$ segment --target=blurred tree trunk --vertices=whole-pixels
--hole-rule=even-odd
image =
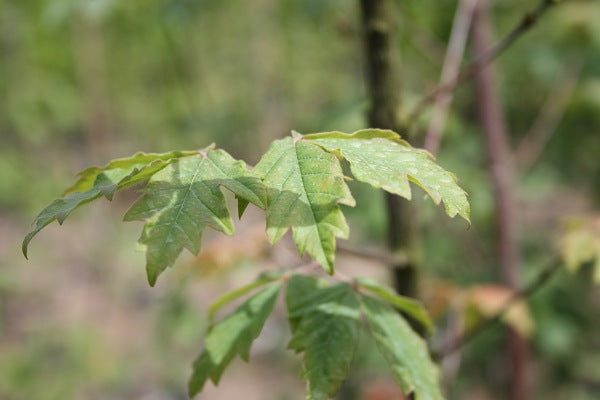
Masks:
[[[475,76],[476,101],[484,133],[490,178],[494,193],[496,213],[497,245],[497,252],[503,283],[516,290],[519,263],[514,198],[514,176],[512,160],[498,88],[496,72],[492,64],[480,69]],[[529,398],[530,382],[528,367],[528,344],[514,330],[510,330],[508,337],[508,351],[510,360],[511,400],[525,400]],[[487,2],[481,0],[475,11],[473,21],[473,43],[476,58],[483,54],[491,47],[492,41],[491,26]]]
[[[402,131],[398,121],[399,93],[399,84],[395,66],[392,42],[394,28],[388,0],[360,0],[364,34],[366,70],[366,78],[371,105],[368,115],[368,122],[370,127]],[[420,259],[419,247],[415,230],[414,205],[402,198],[391,194],[386,194],[386,201],[388,225],[388,245],[399,261],[393,266],[395,285],[398,292],[411,297],[418,297],[418,274]]]
[[[107,157],[113,137],[113,119],[110,102],[110,96],[108,92],[108,81],[106,67],[106,56],[104,36],[100,22],[91,19],[75,11],[72,16],[72,32],[74,44],[77,77],[83,105],[83,126],[86,144],[86,153],[97,162]]]

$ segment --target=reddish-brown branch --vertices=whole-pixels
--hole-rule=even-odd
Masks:
[[[507,312],[518,302],[531,297],[547,284],[554,275],[560,268],[563,264],[557,259],[553,259],[539,274],[533,281],[512,295],[500,309],[497,313],[482,322],[460,336],[455,338],[436,350],[432,351],[432,357],[439,360],[454,353],[470,342],[484,332],[499,323]]]
[[[524,171],[531,167],[540,156],[555,130],[561,119],[572,97],[577,85],[580,71],[582,66],[580,60],[571,63],[565,67],[557,80],[558,82],[547,96],[547,100],[529,131],[525,135],[516,150],[514,155],[516,164],[519,170]]]
[[[505,284],[512,288],[516,288],[519,262],[516,227],[515,206],[513,195],[514,181],[512,161],[500,98],[495,71],[492,64],[476,69],[475,77],[476,101],[485,137],[486,150],[488,157],[488,167],[495,198],[497,237],[497,252],[502,278]],[[528,368],[528,353],[527,342],[513,330],[509,330],[508,347],[512,391],[511,398],[515,400],[525,400],[529,398],[530,386],[530,378]],[[491,25],[487,1],[482,0],[475,11],[473,21],[473,44],[478,60],[485,59],[486,51],[492,42]]]
[[[440,81],[440,86],[450,84],[457,79],[460,69],[460,65],[462,60],[474,9],[479,0],[460,0],[456,10],[451,33],[442,70]],[[435,100],[435,104],[427,134],[424,143],[424,147],[433,154],[437,153],[441,140],[446,119],[452,100],[452,91],[437,94]]]
[[[522,36],[534,26],[537,22],[553,5],[557,4],[561,0],[541,0],[536,8],[522,17],[520,21],[507,36],[492,47],[489,47],[477,56],[475,60],[462,69],[460,73],[454,81],[440,85],[423,97],[409,113],[405,119],[404,125],[408,128],[412,127],[413,125],[421,115],[436,99],[442,93],[452,92],[458,85],[474,77],[478,70],[482,67],[489,64],[513,44]]]

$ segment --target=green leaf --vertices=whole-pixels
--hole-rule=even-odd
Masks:
[[[237,196],[236,196],[238,207],[238,218],[241,219],[246,209],[249,204],[250,203],[246,200]]]
[[[34,221],[34,229],[26,235],[22,244],[22,251],[26,258],[29,243],[38,232],[46,226],[55,220],[62,224],[69,215],[78,207],[101,197],[109,187],[117,186],[121,181],[131,175],[134,167],[127,169],[115,169],[110,171],[102,172],[96,176],[94,185],[90,189],[83,192],[74,192],[55,200],[40,212]]]
[[[433,333],[433,324],[426,310],[420,302],[408,297],[397,294],[390,288],[372,279],[363,277],[358,277],[354,279],[359,286],[371,292],[422,324],[427,329],[428,333]]]
[[[395,378],[405,394],[414,392],[416,400],[443,400],[438,381],[438,370],[430,358],[426,344],[410,327],[400,314],[388,305],[368,296],[362,296],[361,299],[368,322],[378,348],[392,370]]]
[[[138,153],[131,157],[112,160],[104,168],[92,167],[79,173],[80,178],[76,183],[65,191],[63,197],[55,200],[43,210],[34,220],[35,227],[24,239],[22,246],[23,254],[27,257],[28,246],[33,237],[43,228],[56,219],[61,225],[72,211],[84,204],[92,201],[104,195],[107,199],[112,200],[115,190],[143,182],[171,162],[178,158],[198,154],[196,151],[184,151],[159,154],[152,154]]]
[[[422,187],[436,205],[444,201],[446,213],[452,217],[458,214],[469,222],[469,215],[470,209],[466,193],[457,185],[455,175],[445,170],[435,163],[432,155],[424,150],[413,148],[397,134],[389,130],[367,129],[348,134],[340,132],[331,132],[310,134],[303,137],[301,141],[308,141],[322,146],[325,150],[339,154],[349,162],[352,173],[357,180],[368,183],[377,188],[381,188],[410,200],[412,195],[409,180]]]
[[[261,290],[242,304],[231,314],[211,328],[205,338],[205,349],[194,363],[192,375],[188,385],[190,396],[194,396],[201,391],[207,379],[211,379],[217,385],[224,370],[238,353],[243,360],[248,361],[251,344],[259,335],[267,318],[271,313],[279,292],[280,284],[276,283]]]
[[[290,279],[286,291],[286,301],[288,312],[288,318],[293,332],[296,329],[302,316],[307,309],[314,308],[323,299],[320,297],[322,293],[321,289],[331,286],[327,281],[310,276],[302,275],[293,275]]]
[[[308,381],[307,400],[329,399],[334,395],[342,381],[346,377],[358,343],[358,336],[360,325],[360,305],[352,288],[346,283],[323,287],[317,279],[306,277],[293,277],[288,284],[286,299],[292,332],[289,348],[303,353],[303,377]]]
[[[93,188],[99,175],[108,171],[115,170],[126,170],[136,174],[153,163],[155,168],[162,164],[162,167],[166,166],[169,161],[173,161],[179,158],[196,155],[198,151],[173,151],[168,153],[137,153],[129,157],[113,159],[103,167],[89,167],[78,173],[79,179],[70,187],[64,193],[65,196],[76,192],[84,192]],[[145,178],[148,179],[150,175]]]
[[[79,179],[74,185],[65,190],[64,196],[77,192],[85,192],[97,185],[97,179],[102,173],[110,175],[114,171],[128,171],[123,175],[125,179],[121,182],[117,181],[120,188],[133,185],[149,179],[152,174],[157,172],[171,162],[179,158],[198,154],[197,151],[176,151],[165,153],[146,153],[140,152],[129,157],[111,160],[108,164],[103,167],[90,167],[78,173]],[[115,186],[104,189],[105,196],[110,199],[117,187]]]
[[[171,163],[152,176],[143,196],[135,202],[123,218],[127,221],[141,220],[146,222],[139,243],[141,248],[146,251],[146,268],[150,285],[154,285],[159,274],[173,264],[184,247],[196,255],[199,251],[203,229],[207,226],[230,235],[234,232],[233,222],[229,213],[224,195],[219,186],[224,186],[240,197],[260,207],[265,207],[265,189],[257,175],[248,169],[245,163],[237,161],[224,151],[210,147],[196,155],[179,159]]]
[[[41,211],[34,221],[34,229],[25,236],[22,245],[22,251],[25,257],[28,258],[28,245],[33,238],[39,231],[52,222],[56,220],[61,224],[62,224],[72,211],[81,205],[94,200],[101,196],[101,192],[97,189],[92,189],[82,193],[74,193],[63,198],[54,200],[53,202]]]
[[[272,244],[278,241],[291,226],[294,240],[301,254],[306,251],[329,273],[333,273],[333,264],[335,253],[335,237],[348,237],[349,229],[339,204],[354,206],[355,202],[345,181],[339,161],[334,155],[325,151],[320,147],[307,141],[301,141],[290,137],[275,141],[253,170],[262,176],[267,188],[267,234]]]

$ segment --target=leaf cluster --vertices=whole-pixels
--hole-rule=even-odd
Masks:
[[[410,182],[417,183],[436,204],[443,202],[448,216],[459,215],[468,221],[469,206],[465,192],[457,185],[455,176],[437,165],[429,153],[412,147],[393,131],[370,129],[352,133],[328,132],[305,135],[293,132],[291,136],[274,141],[254,169],[213,145],[200,150],[153,154],[139,153],[127,158],[113,160],[103,167],[92,167],[81,172],[77,181],[36,217],[33,230],[23,240],[23,252],[26,256],[29,243],[40,230],[55,220],[61,224],[77,207],[103,197],[111,200],[117,190],[143,185],[142,194],[126,212],[123,220],[145,222],[138,245],[145,251],[148,282],[153,286],[161,272],[174,264],[184,248],[195,254],[199,252],[204,229],[208,227],[229,235],[234,234],[234,225],[222,187],[235,194],[240,218],[250,203],[265,210],[267,235],[271,243],[277,242],[290,229],[300,254],[307,253],[328,273],[333,275],[337,238],[347,238],[350,232],[340,205],[355,206],[355,201],[346,182],[342,161],[347,162],[354,178],[408,199],[412,197]],[[303,355],[303,378],[308,381],[307,399],[327,399],[333,395],[349,371],[363,319],[404,393],[414,392],[417,400],[442,399],[437,381],[437,371],[429,356],[425,343],[410,327],[395,307],[419,322],[430,332],[432,323],[420,303],[397,295],[390,289],[372,280],[358,278],[351,283],[330,284],[325,281],[306,276],[275,273],[261,276],[257,281],[223,296],[210,309],[211,319],[222,305],[262,287],[231,314],[211,327],[205,338],[205,349],[195,362],[189,389],[191,395],[198,393],[208,379],[218,383],[225,369],[236,356],[248,361],[251,344],[259,334],[276,301],[279,292],[284,286],[288,314],[292,335],[289,348]]]
[[[285,287],[285,300],[292,337],[288,348],[302,354],[303,362],[302,376],[307,382],[307,400],[331,399],[347,375],[359,340],[359,334],[363,325],[372,336],[393,373],[396,380],[405,393],[414,393],[417,400],[434,400],[443,398],[439,389],[437,369],[431,360],[425,343],[392,306],[397,306],[408,315],[423,322],[428,327],[431,323],[422,307],[411,300],[393,293],[390,289],[363,279],[354,281],[352,285],[346,282],[331,284],[322,279],[303,275],[283,275],[282,279],[266,279],[262,277],[248,287],[264,286],[240,305],[237,309],[210,328],[205,340],[205,348],[194,363],[192,376],[188,384],[191,397],[200,392],[208,379],[217,385],[224,370],[237,354],[247,362],[251,343],[257,337],[273,307],[279,291]],[[220,307],[224,301],[218,301]]]
[[[330,132],[303,135],[293,132],[292,136],[275,141],[253,169],[213,145],[201,150],[155,154],[139,153],[127,158],[113,160],[103,167],[91,167],[81,172],[77,181],[38,215],[34,221],[34,228],[23,240],[23,252],[27,258],[28,244],[40,230],[55,220],[61,224],[76,208],[102,197],[111,200],[116,191],[145,183],[141,196],[125,214],[124,221],[140,220],[145,223],[139,242],[140,248],[146,252],[146,267],[149,283],[153,286],[161,272],[173,265],[184,248],[195,254],[199,253],[202,234],[207,226],[230,236],[235,232],[222,187],[233,193],[238,200],[240,218],[249,202],[265,210],[267,234],[271,243],[276,243],[290,228],[300,254],[306,252],[330,274],[334,272],[336,238],[348,238],[349,229],[340,205],[355,206],[355,201],[347,185],[341,162],[346,160],[355,179],[409,199],[413,196],[409,182],[419,185],[436,204],[443,202],[448,215],[469,218],[469,205],[465,192],[457,185],[455,176],[438,165],[429,153],[412,147],[393,131],[370,129],[352,133]]]

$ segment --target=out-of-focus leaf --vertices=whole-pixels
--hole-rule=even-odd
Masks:
[[[139,152],[132,156],[113,160],[103,167],[90,167],[78,173],[79,179],[72,186],[65,190],[64,196],[77,192],[84,192],[98,185],[98,178],[102,175],[112,176],[114,173],[123,177],[117,181],[110,180],[100,184],[103,194],[110,200],[116,189],[134,185],[148,179],[154,174],[171,162],[182,157],[197,155],[197,151],[183,151],[179,152],[157,153],[145,153]]]
[[[35,227],[25,238],[22,246],[23,254],[27,257],[28,244],[37,233],[51,222],[55,220],[62,224],[72,211],[81,205],[92,201],[104,195],[107,199],[111,200],[116,190],[137,184],[147,180],[155,173],[178,158],[197,154],[197,152],[186,151],[157,154],[138,153],[131,157],[112,160],[104,168],[92,167],[80,172],[78,181],[64,192],[63,197],[55,200],[44,209],[34,220]]]
[[[414,332],[400,314],[388,305],[368,296],[362,296],[361,301],[371,330],[378,347],[393,372],[395,378],[405,394],[414,393],[416,400],[443,400],[438,380],[438,370],[429,355],[426,343]]]
[[[470,208],[465,191],[457,185],[455,176],[438,165],[431,154],[424,150],[413,148],[396,133],[389,130],[367,129],[348,134],[340,132],[328,132],[305,135],[302,139],[319,145],[328,151],[338,153],[349,162],[352,173],[357,180],[368,183],[377,188],[381,188],[410,200],[412,196],[409,180],[422,187],[436,205],[443,201],[446,212],[449,216],[453,217],[457,214],[469,221]]]
[[[325,400],[333,397],[342,381],[347,375],[358,341],[358,334],[360,326],[360,306],[356,294],[348,284],[339,284],[332,286],[324,286],[312,277],[293,277],[289,283],[286,299],[292,330],[292,338],[288,347],[298,352],[303,352],[303,378],[308,381],[307,393],[306,398],[310,400]]]
[[[248,361],[250,348],[252,343],[260,333],[267,318],[271,313],[279,292],[280,284],[275,283],[261,290],[242,304],[232,313],[223,320],[214,325],[205,337],[205,349],[194,363],[192,375],[188,385],[189,395],[193,396],[201,391],[207,379],[211,379],[217,385],[224,370],[237,354],[244,360]]]
[[[514,290],[503,286],[495,285],[477,285],[471,287],[464,293],[463,306],[466,318],[466,329],[467,331],[481,322],[482,318],[486,319],[494,317],[508,305],[514,295]],[[523,337],[530,337],[533,332],[535,327],[527,304],[523,299],[515,302],[504,313],[501,319],[504,323],[511,327]]]
[[[249,170],[244,162],[235,160],[227,152],[210,147],[194,156],[181,158],[162,169],[151,178],[143,196],[134,203],[125,216],[125,221],[141,220],[146,222],[139,242],[142,249],[146,250],[146,268],[150,285],[154,285],[159,274],[174,263],[184,247],[196,255],[199,251],[202,233],[206,225],[230,235],[234,232],[233,222],[230,215],[220,186],[224,186],[237,195],[261,207],[265,205],[265,192],[264,187],[255,173]]]
[[[294,239],[300,253],[308,252],[329,274],[333,273],[333,264],[335,253],[335,237],[348,237],[349,229],[339,204],[354,206],[355,202],[345,182],[339,160],[334,156],[315,144],[295,138],[288,137],[284,139],[275,141],[253,170],[262,176],[268,191],[266,212],[267,224],[267,234],[272,244],[278,241],[291,226]]]
[[[571,220],[560,241],[560,250],[567,267],[571,271],[576,271],[584,264],[590,262],[594,262],[594,281],[600,284],[600,217],[590,217],[585,220]]]

